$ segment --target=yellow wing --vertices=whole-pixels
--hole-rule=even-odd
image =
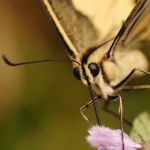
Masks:
[[[124,34],[122,38],[122,42],[124,42],[124,45],[132,48],[136,48],[142,44],[142,41],[146,40],[150,40],[150,0],[143,0],[140,2],[142,6],[141,9],[137,10],[137,12],[135,12],[135,16],[131,22],[127,30]]]
[[[92,24],[88,19],[87,17],[83,15],[75,9],[71,1],[69,0],[43,0],[44,4],[46,7],[55,25],[57,30],[61,36],[67,47],[68,52],[70,57],[74,59],[81,53],[84,52],[85,49],[87,49],[89,44],[94,42],[97,38],[97,32],[93,25]]]
[[[116,49],[121,49],[121,47],[124,47],[126,49],[135,49],[139,48],[144,40],[150,40],[150,0],[139,0],[127,19],[124,23],[122,27],[118,33],[116,37],[111,46],[110,50],[108,51],[108,55],[109,57],[113,56]]]
[[[90,48],[106,40],[111,38],[116,34],[120,27],[122,23],[126,18],[133,7],[134,3],[133,0],[78,0],[42,0],[56,28],[66,45],[68,53],[71,59],[73,59],[77,60],[77,58],[81,58],[83,54],[84,53]]]

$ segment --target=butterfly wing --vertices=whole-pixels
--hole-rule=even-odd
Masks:
[[[73,0],[75,6],[77,10],[78,10],[90,18],[90,21],[94,24],[100,35],[100,36],[102,39],[113,34],[114,33],[120,28],[124,20],[125,20],[129,13],[132,9],[135,3],[134,1],[130,0],[115,0],[117,1],[111,0],[81,0],[83,1],[77,0]]]
[[[46,7],[49,14],[52,19],[55,26],[58,32],[62,38],[67,48],[68,52],[68,53],[71,58],[76,60],[78,56],[79,55],[85,51],[89,45],[95,41],[96,41],[98,34],[97,36],[97,32],[93,25],[86,16],[81,13],[75,9],[73,5],[71,0],[43,0],[43,2]]]
[[[133,18],[133,20],[130,24],[130,26],[122,38],[122,40],[124,43],[124,45],[126,45],[132,48],[138,48],[142,43],[142,41],[149,40],[150,40],[150,0],[145,0],[147,1],[141,1],[142,6],[141,9],[137,10],[136,15],[135,13],[135,18]]]
[[[150,0],[139,0],[127,19],[124,23],[122,27],[116,37],[108,52],[108,57],[112,57],[114,54],[115,50],[120,49],[136,49],[140,46],[141,46],[143,40],[149,40],[150,38]]]
[[[67,48],[70,58],[73,59],[77,60],[77,58],[82,57],[83,53],[84,53],[90,48],[93,46],[97,45],[97,43],[101,44],[105,39],[112,38],[112,35],[115,35],[120,27],[123,21],[129,13],[129,12],[132,8],[134,4],[135,3],[131,0],[115,0],[117,1],[111,0],[76,0],[42,0],[58,32],[61,36]]]

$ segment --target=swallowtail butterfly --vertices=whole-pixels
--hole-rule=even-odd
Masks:
[[[92,101],[86,105],[81,108],[82,114],[87,121],[89,121],[87,117],[83,113],[84,110],[91,105],[94,105],[96,116],[97,114],[97,122],[100,123],[99,121],[95,103],[96,103],[98,98],[102,98],[106,100],[106,107],[109,101],[113,99],[119,99],[121,104],[121,97],[118,93],[122,90],[128,90],[149,89],[150,86],[136,86],[132,87],[126,85],[132,76],[140,75],[143,73],[150,74],[147,72],[148,68],[148,62],[146,57],[141,51],[141,47],[142,41],[150,38],[150,0],[140,0],[136,1],[128,0],[110,0],[106,1],[102,0],[97,0],[97,3],[94,5],[92,0],[81,1],[79,0],[43,0],[43,3],[46,8],[49,15],[56,29],[63,41],[69,56],[72,61],[73,69],[73,73],[76,78],[81,81],[89,88],[90,94]],[[87,7],[84,7],[85,2],[91,11],[89,11]],[[97,8],[100,11],[96,12]],[[93,93],[97,96],[95,98]]]
[[[143,40],[150,40],[150,0],[94,0],[46,0],[42,0],[42,2],[53,23],[65,46],[69,57],[72,62],[74,76],[89,88],[91,98],[90,102],[81,108],[81,112],[84,118],[90,123],[89,119],[84,115],[84,110],[90,106],[94,106],[97,122],[99,125],[100,123],[96,107],[96,102],[102,97],[106,102],[104,107],[107,111],[107,107],[110,100],[118,99],[120,103],[120,107],[121,125],[123,120],[122,113],[122,101],[119,92],[123,90],[133,90],[150,89],[149,85],[130,86],[126,83],[134,76],[138,76],[144,74],[150,74],[148,71],[149,65],[147,58],[142,52]],[[3,54],[3,59],[7,64],[15,66],[16,65],[29,64],[34,62],[28,62],[15,64],[10,62]],[[35,62],[41,62],[40,60]]]

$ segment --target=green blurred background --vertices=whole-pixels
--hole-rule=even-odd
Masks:
[[[24,66],[20,67],[9,67],[0,60],[0,150],[53,150],[65,150],[72,149],[70,150],[84,149],[88,150],[93,149],[86,143],[85,138],[87,134],[88,125],[80,115],[79,108],[89,100],[89,94],[87,89],[78,81],[72,76],[72,68],[70,63],[63,63],[57,62]],[[16,62],[31,60],[51,58],[67,58],[64,47],[47,16],[39,0],[0,0],[0,55],[5,54],[13,61]],[[124,111],[126,118],[132,121],[141,111],[146,110],[150,112],[150,91],[143,91],[125,94],[127,93],[122,93],[124,101]],[[115,128],[119,128],[119,121],[107,113],[102,111],[101,108],[102,102],[98,105],[101,115],[101,121],[107,126]],[[132,84],[139,84],[141,83],[150,84],[150,78],[146,76],[132,82]],[[87,113],[90,118],[94,118],[92,109],[87,111]],[[117,103],[112,103],[112,109],[117,110]],[[131,129],[125,125],[125,126],[127,132]]]

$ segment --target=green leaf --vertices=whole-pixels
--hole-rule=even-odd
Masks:
[[[133,127],[130,133],[131,138],[132,138],[137,141],[141,142],[142,139],[145,143],[149,143],[150,141],[150,114],[149,116],[148,112],[143,112],[134,120],[133,125]]]

